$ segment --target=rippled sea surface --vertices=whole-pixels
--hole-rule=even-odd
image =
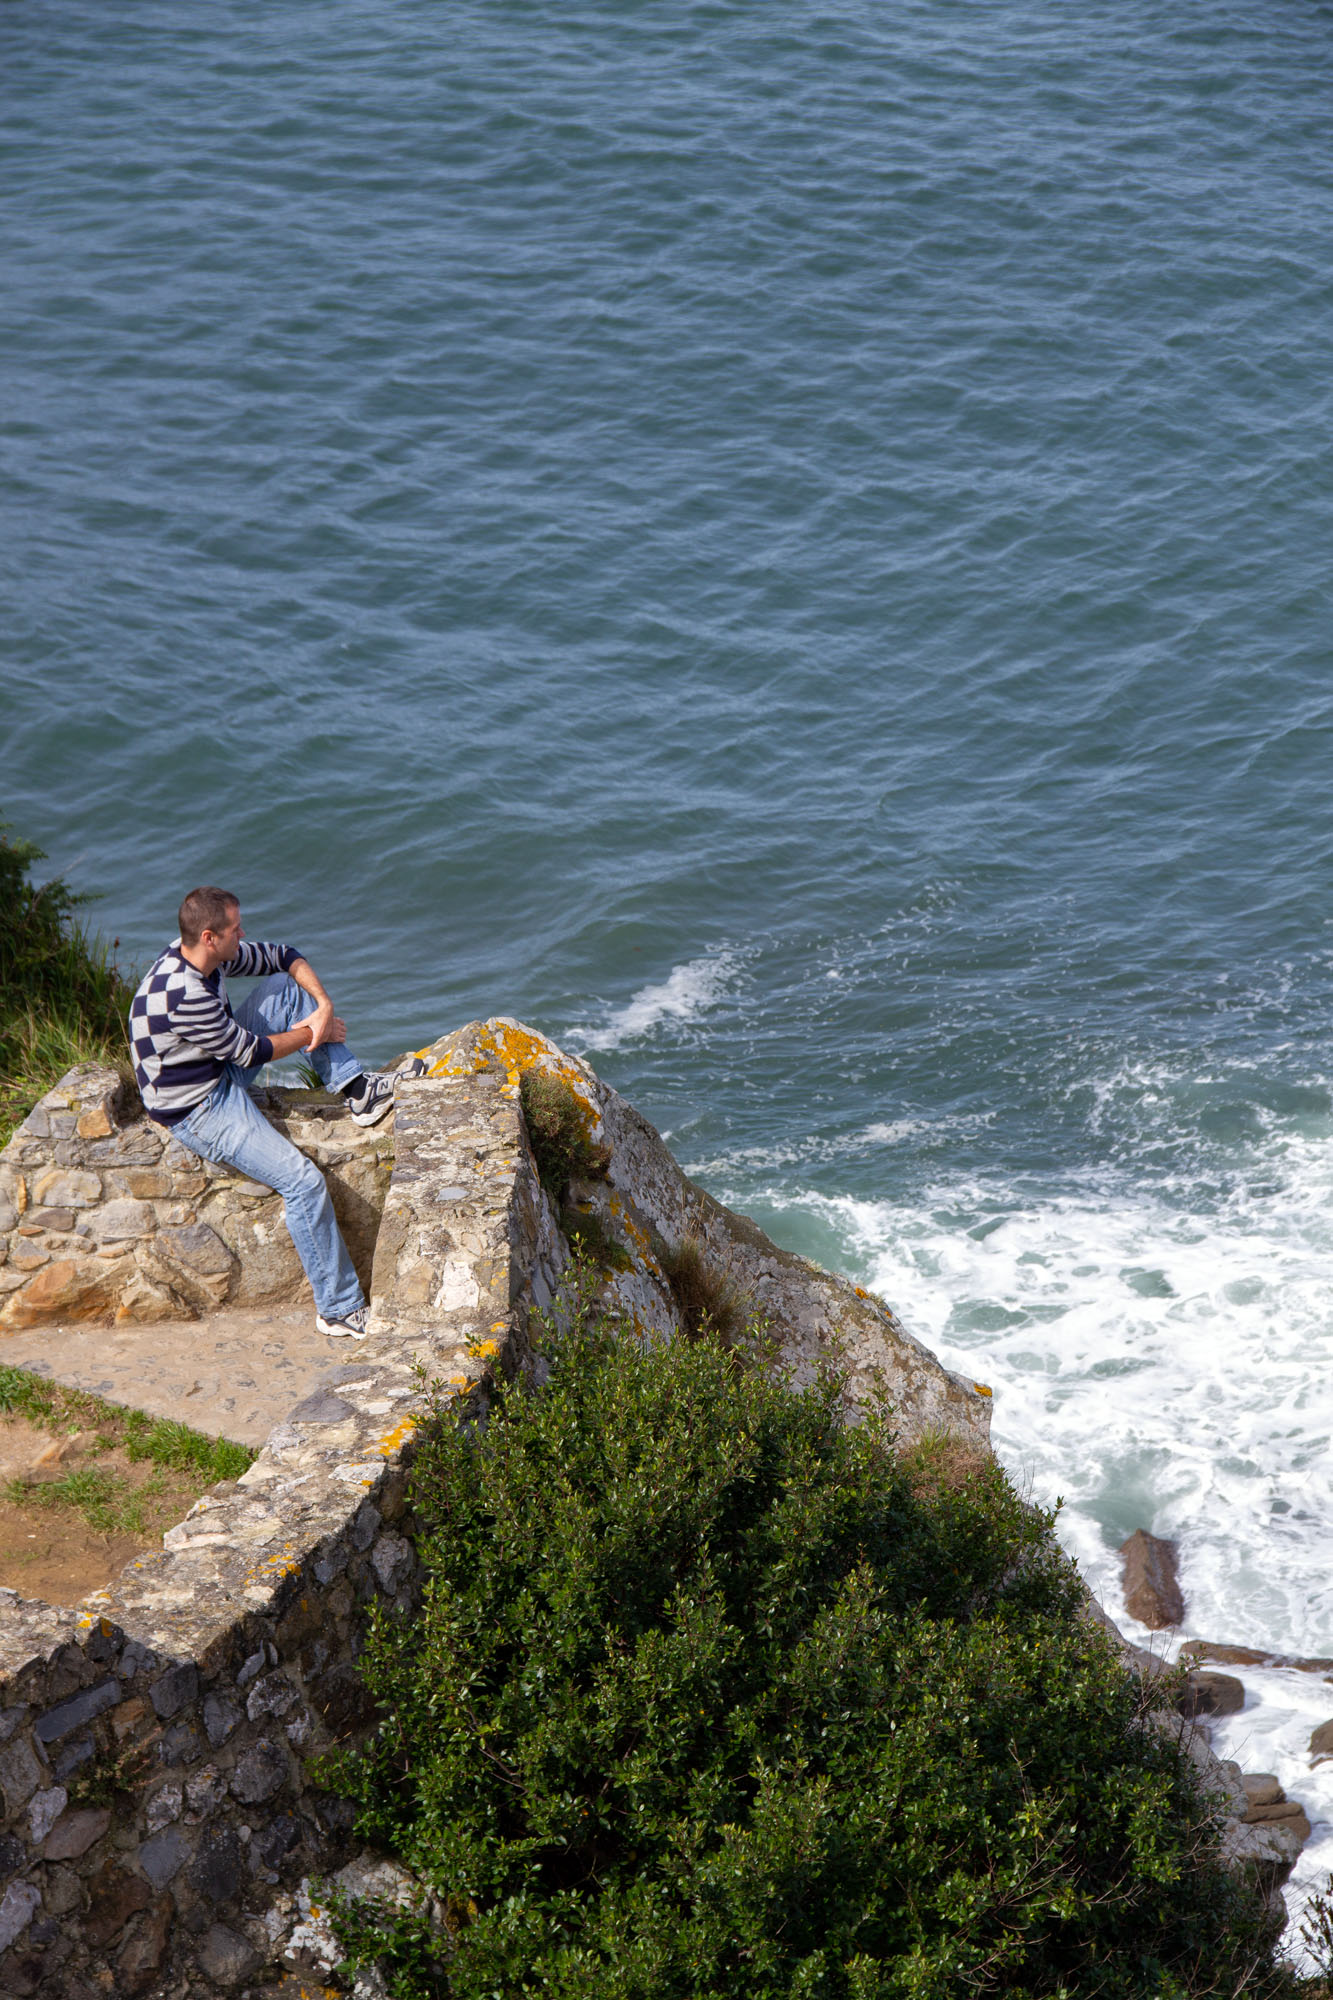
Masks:
[[[999,1448],[1039,1499],[1064,1495],[1063,1534],[1116,1612],[1119,1541],[1138,1525],[1179,1539],[1193,1634],[1333,1654],[1333,1397],[1333,705],[1329,570],[1333,536],[1333,6],[1212,0],[645,7],[365,0],[9,4],[0,10],[1,811],[87,890],[124,963],[147,963],[194,880],[236,887],[251,934],[300,942],[377,1059],[484,1012],[515,1013],[589,1053],[709,1186],[789,1243],[878,1287],[949,1363],[993,1384]],[[1333,1864],[1333,1782],[1305,1768],[1308,1699],[1258,1675],[1230,1741],[1323,1814],[1301,1880]]]

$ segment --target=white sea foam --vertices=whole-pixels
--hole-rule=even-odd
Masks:
[[[928,1121],[920,1119],[902,1119],[895,1121],[876,1123],[867,1126],[861,1136],[864,1143],[879,1145],[894,1145],[921,1132],[927,1128]]]
[[[1263,1177],[1204,1214],[1175,1206],[1170,1194],[1114,1174],[1044,1204],[1022,1203],[990,1185],[940,1186],[904,1204],[767,1188],[764,1202],[812,1214],[839,1232],[855,1275],[889,1300],[906,1324],[951,1366],[994,1387],[994,1444],[1017,1481],[1046,1505],[1063,1496],[1058,1530],[1095,1592],[1131,1637],[1151,1637],[1125,1617],[1117,1546],[1138,1526],[1178,1543],[1187,1610],[1186,1635],[1297,1655],[1333,1655],[1333,1469],[1329,1454],[1333,1341],[1333,1143],[1288,1134],[1264,1146]],[[1333,1688],[1317,1675],[1244,1671],[1253,1698],[1218,1746],[1250,1769],[1273,1769],[1318,1824],[1293,1881],[1292,1907],[1333,1868],[1333,1764],[1311,1772],[1306,1749],[1313,1724],[1333,1715]],[[718,1189],[743,1207],[756,1189]]]
[[[933,1143],[951,1135],[974,1134],[982,1127],[992,1122],[993,1113],[906,1118],[869,1124],[858,1134],[860,1143],[875,1146],[899,1145],[907,1140],[927,1134]]]
[[[1329,1561],[1333,1490],[1327,1453],[1331,1414],[1324,1376],[1333,1342],[1332,1230],[1310,1188],[1292,1187],[1210,1219],[1121,1191],[1001,1212],[986,1190],[937,1190],[932,1202],[900,1211],[887,1204],[809,1195],[797,1200],[840,1228],[858,1271],[951,1366],[986,1375],[996,1390],[995,1439],[1003,1455],[1043,1499],[1065,1496],[1063,1532],[1114,1615],[1119,1610],[1117,1544],[1140,1524],[1180,1542],[1192,1632],[1298,1652],[1333,1651],[1333,1577]]]
[[[688,1024],[698,1019],[727,994],[740,969],[739,955],[723,948],[675,966],[664,982],[643,987],[622,1007],[613,1011],[603,1026],[583,1029],[582,1040],[587,1048],[604,1051],[647,1038],[664,1025]]]

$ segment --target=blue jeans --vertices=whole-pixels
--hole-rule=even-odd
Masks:
[[[171,1129],[180,1144],[203,1157],[232,1167],[283,1195],[286,1224],[313,1291],[318,1312],[327,1319],[342,1319],[366,1302],[338,1226],[321,1171],[267,1122],[249,1094],[261,1071],[229,1064],[211,1095]],[[278,974],[262,981],[233,1011],[237,1020],[254,1033],[271,1035],[291,1027],[312,1011],[313,1003],[288,974]],[[337,1090],[364,1070],[343,1044],[327,1044],[305,1054],[329,1089]]]

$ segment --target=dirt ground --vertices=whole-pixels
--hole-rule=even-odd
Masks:
[[[14,1415],[0,1418],[0,1585],[55,1605],[73,1606],[91,1591],[108,1586],[137,1554],[160,1551],[162,1532],[184,1516],[205,1483],[146,1461],[131,1462],[122,1450],[98,1451],[95,1431],[64,1438]],[[17,1505],[9,1496],[13,1480],[47,1487],[71,1473],[91,1469],[108,1474],[113,1485],[108,1511],[123,1518],[121,1526],[93,1527],[77,1507],[30,1498]],[[143,1524],[136,1528],[123,1525],[125,1511],[138,1508]]]
[[[102,1398],[112,1404],[185,1423],[207,1437],[223,1437],[255,1450],[294,1406],[355,1355],[355,1343],[318,1334],[310,1306],[220,1311],[202,1320],[122,1326],[59,1322],[0,1337],[0,1361],[56,1385]],[[95,1434],[73,1441],[16,1414],[0,1415],[0,1585],[54,1604],[74,1606],[90,1591],[110,1584],[137,1554],[160,1551],[162,1531],[180,1521],[209,1482],[128,1458],[121,1450],[98,1451]],[[76,1508],[6,1498],[13,1480],[57,1481],[80,1469],[100,1469],[114,1475],[119,1513],[139,1495],[141,1527],[93,1526]]]

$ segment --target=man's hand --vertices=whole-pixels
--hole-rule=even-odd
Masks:
[[[341,1043],[346,1041],[347,1032],[345,1022],[334,1014],[331,1000],[325,994],[314,1010],[300,1025],[308,1029],[310,1038],[306,1046],[312,1050],[326,1043]]]
[[[303,1040],[301,1045],[313,1050],[326,1043],[341,1043],[346,1041],[346,1027],[344,1022],[334,1015],[332,1002],[315,972],[305,959],[297,958],[290,967],[291,975],[304,992],[316,1003],[313,1011],[298,1026],[309,1031],[309,1042]]]

